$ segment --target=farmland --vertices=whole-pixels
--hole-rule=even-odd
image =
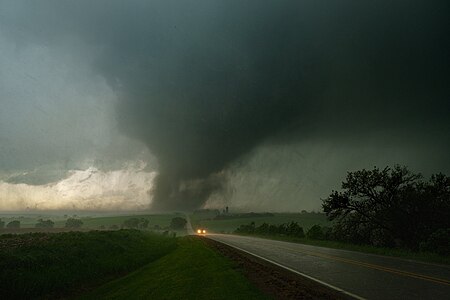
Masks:
[[[0,232],[7,233],[43,232],[59,232],[67,231],[69,230],[64,228],[68,218],[75,218],[80,219],[83,223],[82,227],[76,230],[87,231],[85,230],[100,229],[121,228],[125,220],[132,218],[136,218],[148,220],[148,229],[154,230],[159,231],[164,230],[169,227],[172,218],[185,215],[178,213],[156,214],[131,214],[119,215],[97,214],[66,215],[60,214],[4,214],[0,215],[0,220],[4,221],[6,224],[15,220],[20,221],[20,229],[0,229]],[[48,219],[54,221],[54,228],[35,228],[35,225],[38,221],[38,219]],[[185,234],[185,231],[176,231],[178,236]]]

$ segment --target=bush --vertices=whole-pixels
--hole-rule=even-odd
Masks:
[[[234,231],[237,233],[242,233],[251,234],[255,233],[255,223],[253,222],[249,223],[251,224],[245,225],[241,225]],[[264,224],[260,226],[269,226],[268,224],[264,223]]]
[[[39,219],[37,224],[36,222],[35,227],[38,228],[53,228],[54,226],[54,222],[50,220],[47,220]]]
[[[173,229],[184,229],[187,222],[186,219],[180,217],[176,217],[171,220],[170,228]]]
[[[8,228],[20,228],[20,221],[16,220],[10,222],[5,226]]]
[[[438,254],[446,256],[450,255],[450,228],[446,228],[448,229],[440,229],[431,234],[427,240],[420,245],[420,250],[425,251],[434,252]]]
[[[122,225],[122,228],[139,229],[144,229],[148,228],[149,221],[148,219],[140,218],[141,219],[135,218],[132,218],[125,220]]]
[[[323,240],[325,237],[324,233],[320,225],[314,225],[307,231],[306,235],[308,239]]]
[[[70,218],[66,220],[65,227],[68,228],[80,228],[83,224],[83,223],[80,219]]]
[[[323,229],[322,230],[324,237],[325,240],[333,240],[334,238],[333,234],[333,230],[332,227],[329,227],[325,226],[321,228]]]
[[[292,222],[284,224],[276,225],[264,223],[257,227],[256,227],[254,222],[249,223],[251,224],[245,225],[241,225],[234,231],[237,233],[253,234],[268,235],[282,235],[303,238],[305,235],[302,227],[299,226],[297,222]]]
[[[142,229],[147,229],[149,224],[149,220],[147,219],[141,218],[139,224],[139,226],[138,227]]]
[[[123,228],[137,229],[139,224],[139,219],[137,218],[132,218],[125,220],[122,225]]]
[[[296,236],[294,237],[304,238],[305,236],[303,228],[299,226],[297,222],[290,222],[286,227],[286,234],[290,236]]]

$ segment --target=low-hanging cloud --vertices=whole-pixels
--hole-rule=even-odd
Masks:
[[[40,43],[52,47],[57,45],[70,52],[67,41],[78,41],[96,53],[90,66],[104,78],[119,98],[115,113],[122,132],[145,143],[158,160],[159,174],[155,181],[153,209],[193,208],[202,205],[212,193],[225,189],[227,177],[225,169],[263,143],[284,144],[313,139],[340,139],[345,142],[374,138],[376,147],[384,147],[386,138],[418,142],[424,137],[439,148],[448,149],[450,124],[447,117],[449,103],[447,39],[448,5],[446,1],[423,2],[419,1],[378,1],[371,4],[348,0],[323,2],[317,1],[95,1],[15,1],[4,5],[0,24],[5,27],[5,34],[19,43]],[[444,170],[449,168],[449,161],[445,160]],[[419,157],[423,160],[434,160],[429,157]]]
[[[18,184],[10,183],[0,180],[0,193],[1,197],[0,206],[0,211],[37,210],[89,210],[93,211],[102,210],[110,211],[133,210],[141,210],[149,208],[148,192],[152,187],[156,173],[145,171],[144,165],[131,165],[123,169],[105,172],[93,167],[83,170],[73,170],[68,172],[68,176],[60,181],[43,185],[33,185],[22,183]]]

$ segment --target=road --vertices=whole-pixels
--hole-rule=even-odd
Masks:
[[[430,299],[434,300],[443,299],[450,299],[450,266],[425,263],[383,256],[313,246],[251,237],[217,234],[207,234],[208,238],[224,243],[262,258],[332,287],[359,299]]]

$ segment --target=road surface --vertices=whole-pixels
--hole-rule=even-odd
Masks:
[[[408,260],[350,251],[333,249],[259,238],[242,236],[217,234],[208,234],[207,237],[245,251],[276,264],[286,267],[293,271],[342,291],[358,299],[430,299],[434,300],[443,299],[450,299],[450,266],[417,262]]]

